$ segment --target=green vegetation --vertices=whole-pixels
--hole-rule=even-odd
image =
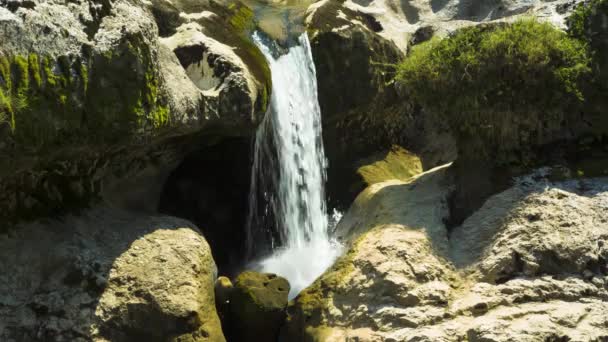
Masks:
[[[594,116],[593,121],[598,124],[594,125],[595,134],[605,134],[608,130],[608,115],[606,115],[606,109],[608,106],[608,81],[608,30],[605,25],[608,21],[608,0],[591,0],[580,4],[568,19],[569,31],[570,35],[585,42],[590,48],[590,52],[593,59],[592,65],[593,73],[593,79],[589,83],[585,92],[587,102],[586,111],[592,113]]]
[[[606,36],[606,32],[599,34],[599,31],[605,31],[601,26],[603,21],[602,17],[608,17],[608,0],[589,0],[579,4],[567,20],[569,31],[572,36],[586,41],[589,43],[593,43],[600,35]]]
[[[411,98],[426,110],[447,119],[462,141],[468,141],[475,154],[494,155],[492,148],[508,150],[513,146],[517,150],[523,126],[530,132],[545,126],[558,126],[568,114],[581,107],[584,100],[584,85],[591,77],[591,59],[586,42],[574,38],[546,23],[540,23],[532,18],[509,24],[483,25],[462,29],[447,39],[436,38],[413,48],[409,56],[399,65],[397,78],[404,86]]]
[[[581,82],[590,74],[590,61],[585,44],[556,29],[549,24],[530,20],[522,20],[511,25],[476,27],[463,29],[450,38],[442,40],[435,38],[414,48],[410,56],[399,66],[398,80],[405,85],[412,97],[426,108],[442,114],[447,114],[460,130],[474,131],[484,129],[484,124],[494,122],[486,115],[511,113],[525,115],[531,111],[558,111],[563,108],[565,102],[582,102]]]

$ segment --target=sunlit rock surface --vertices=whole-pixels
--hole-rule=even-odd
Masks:
[[[0,341],[132,341],[137,340],[178,341],[225,341],[215,307],[214,283],[217,272],[208,244],[194,225],[184,220],[161,216],[143,216],[110,209],[96,209],[76,217],[70,217],[60,222],[41,222],[23,227],[13,235],[0,237],[0,322]]]
[[[340,341],[351,338],[363,341],[535,341],[558,339],[577,341],[598,341],[608,338],[607,312],[608,288],[607,246],[608,230],[606,211],[608,203],[608,180],[604,178],[551,182],[543,172],[519,179],[515,186],[490,198],[483,207],[448,235],[442,221],[446,214],[445,191],[450,184],[443,167],[421,175],[408,182],[390,181],[373,185],[361,194],[337,228],[346,241],[350,241],[350,249],[334,266],[297,298],[290,310],[287,338],[315,341]]]

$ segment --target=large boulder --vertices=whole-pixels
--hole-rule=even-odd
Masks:
[[[443,221],[447,215],[446,195],[451,183],[447,168],[440,168],[422,174],[409,182],[391,181],[372,185],[360,195],[336,230],[350,248],[328,271],[298,296],[290,307],[285,338],[289,340],[312,341],[339,341],[353,339],[361,341],[544,341],[549,340],[598,341],[608,338],[607,312],[608,288],[607,248],[608,224],[604,218],[608,194],[608,178],[553,182],[548,180],[546,171],[519,179],[515,186],[489,199],[483,207],[448,236]]]
[[[113,209],[95,209],[77,217],[70,217],[61,222],[42,222],[28,225],[17,230],[14,236],[3,236],[0,241],[0,294],[0,339],[4,341],[132,341],[136,340],[157,341],[225,341],[214,304],[214,283],[217,271],[208,244],[195,227],[187,221],[163,216],[154,217],[137,215]]]

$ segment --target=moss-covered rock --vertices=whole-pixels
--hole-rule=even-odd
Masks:
[[[566,152],[559,144],[570,144],[595,133],[597,138],[598,116],[585,109],[589,100],[587,86],[592,79],[592,59],[586,42],[572,37],[547,23],[541,23],[532,18],[509,24],[484,25],[462,29],[446,39],[433,39],[416,47],[399,67],[398,79],[413,101],[421,105],[425,112],[449,122],[457,140],[458,158],[454,169],[457,179],[453,202],[453,219],[459,221],[482,204],[487,196],[507,186],[511,177],[532,167],[561,160]]]
[[[230,341],[250,341],[253,335],[259,341],[277,341],[280,329],[285,319],[290,286],[287,280],[276,275],[247,271],[240,274],[236,279],[230,294],[228,322],[229,331],[225,332]]]
[[[265,113],[270,89],[268,65],[250,40],[244,43],[249,30],[245,22],[253,22],[250,11],[241,6],[229,8],[215,2],[202,4],[184,0],[168,3],[94,0],[60,3],[35,0],[32,7],[18,6],[11,10],[0,6],[0,164],[0,225],[10,225],[17,220],[38,218],[82,208],[99,199],[115,202],[115,185],[127,179],[137,179],[143,170],[157,169],[157,181],[192,149],[204,144],[212,126],[214,136],[250,136]],[[223,39],[241,43],[226,48],[237,60],[239,67],[225,70],[224,78],[228,80],[220,93],[221,101],[197,88],[172,50],[163,45],[159,36],[175,33],[177,25],[203,18],[190,14],[213,10],[211,27],[223,33]],[[253,65],[245,82],[235,76],[248,66]],[[221,50],[216,60],[224,58]]]
[[[578,39],[585,41],[589,46],[593,60],[592,66],[593,70],[593,79],[587,86],[584,92],[586,100],[586,111],[591,112],[593,116],[595,135],[605,135],[608,131],[608,115],[606,115],[606,109],[608,106],[608,81],[608,1],[602,0],[593,0],[591,1],[586,1],[578,5],[573,13],[568,20],[570,35]]]
[[[392,69],[389,65],[397,63],[403,56],[395,44],[379,36],[374,32],[372,23],[362,26],[355,23],[365,23],[366,16],[355,11],[342,8],[340,1],[328,1],[311,6],[307,19],[307,27],[317,74],[319,101],[322,112],[323,138],[329,163],[328,174],[328,194],[331,202],[330,206],[345,208],[354,198],[360,189],[349,189],[358,180],[357,169],[361,164],[359,160],[374,153],[390,148],[394,136],[385,133],[384,129],[391,126],[391,118],[401,111],[401,107],[396,107],[398,96],[396,90],[390,82]],[[384,134],[377,134],[381,129]]]
[[[548,24],[529,19],[504,26],[479,26],[463,29],[451,37],[443,40],[436,39],[416,47],[400,66],[398,78],[412,98],[431,113],[440,115],[451,122],[452,127],[461,139],[482,139],[477,151],[460,151],[477,154],[476,158],[493,158],[497,164],[507,164],[514,158],[525,163],[526,150],[551,140],[551,133],[559,130],[564,123],[568,123],[569,113],[583,102],[582,85],[591,74],[590,61],[586,45]],[[540,141],[522,141],[523,135],[528,135],[532,130]],[[515,157],[510,155],[512,148],[521,155]]]

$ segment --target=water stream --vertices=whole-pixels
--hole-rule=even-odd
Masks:
[[[273,89],[269,110],[257,133],[254,152],[248,224],[248,237],[249,255],[256,260],[255,267],[260,271],[278,274],[288,279],[292,287],[289,297],[293,297],[305,287],[309,285],[333,263],[340,252],[340,245],[330,238],[329,229],[330,225],[325,198],[326,164],[321,131],[321,115],[317,95],[316,74],[308,38],[304,32],[286,53],[280,54],[272,47],[272,42],[263,38],[260,34],[255,34],[253,38],[268,60],[272,74]]]

